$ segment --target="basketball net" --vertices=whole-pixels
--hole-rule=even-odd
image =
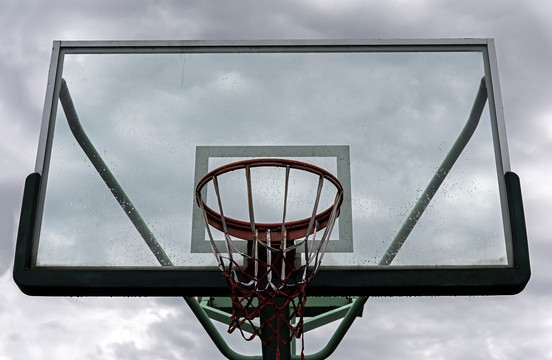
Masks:
[[[343,190],[337,178],[325,170],[310,164],[284,159],[253,159],[225,165],[210,172],[200,181],[196,189],[197,202],[201,210],[209,239],[220,269],[228,282],[232,304],[232,314],[228,332],[232,334],[237,328],[247,341],[259,336],[264,346],[278,340],[276,355],[279,360],[280,344],[288,344],[296,338],[302,340],[301,356],[304,357],[303,317],[307,298],[306,294],[308,285],[318,271],[342,202]],[[285,186],[282,216],[282,222],[269,224],[255,222],[251,185],[251,168],[260,166],[285,167]],[[309,172],[318,176],[318,186],[311,216],[298,221],[286,222],[286,212],[290,169]],[[241,169],[245,170],[248,197],[249,223],[224,216],[221,198],[218,177],[226,173]],[[336,192],[333,204],[326,210],[317,212],[323,184],[329,182],[335,186]],[[206,205],[201,195],[203,187],[211,183],[217,198],[218,212]],[[215,242],[212,228],[222,231],[224,237],[225,251],[220,251]],[[240,251],[233,238],[243,239],[247,241],[247,251]],[[249,335],[243,330],[246,325],[254,331]],[[320,238],[315,238],[321,233]]]

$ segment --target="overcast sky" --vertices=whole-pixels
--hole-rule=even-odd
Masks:
[[[335,359],[355,358],[380,359],[552,359],[551,266],[549,260],[552,250],[548,235],[551,231],[552,187],[549,180],[552,176],[552,91],[550,59],[552,54],[552,5],[547,1],[319,1],[97,1],[93,2],[0,0],[0,167],[0,359],[215,359],[221,357],[182,299],[54,298],[33,298],[22,294],[12,281],[13,254],[24,179],[33,172],[52,44],[53,40],[308,39],[440,38],[495,37],[512,169],[521,177],[532,264],[532,279],[524,292],[516,296],[453,298],[385,298],[369,299],[362,318],[357,320],[334,355]],[[318,350],[333,331],[329,329],[306,334],[307,353]],[[230,341],[234,349],[257,353],[258,344],[246,344],[237,337],[231,337]]]

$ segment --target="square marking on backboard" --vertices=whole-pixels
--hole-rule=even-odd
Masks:
[[[316,158],[327,165],[329,161],[334,163],[335,173],[344,188],[344,198],[341,206],[340,215],[337,221],[338,231],[333,232],[325,252],[353,252],[351,191],[349,146],[333,145],[335,146],[196,146],[195,183],[196,185],[204,175],[218,166],[218,163],[229,163],[240,159],[273,157],[288,158],[306,162],[316,162]],[[208,253],[212,251],[210,243],[205,234],[205,227],[199,207],[194,204],[192,219],[191,253]],[[215,241],[215,245],[220,248],[224,248],[225,242],[221,239]],[[245,243],[239,243],[240,250],[245,251]],[[226,161],[222,160],[222,158],[233,158]],[[216,167],[211,165],[217,163]]]

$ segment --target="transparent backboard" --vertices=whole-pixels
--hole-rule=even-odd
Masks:
[[[311,163],[337,175],[344,189],[344,201],[322,263],[322,271],[368,271],[385,269],[482,268],[512,268],[514,259],[508,199],[504,175],[509,169],[494,59],[489,40],[451,41],[323,42],[245,42],[221,43],[199,42],[117,43],[55,42],[51,80],[36,171],[41,177],[30,264],[35,269],[94,270],[172,270],[194,274],[219,271],[194,193],[197,182],[208,172],[226,163],[253,158],[285,158]],[[255,207],[263,221],[278,221],[282,208],[281,171],[260,170],[252,174],[255,182]],[[244,173],[233,173],[221,189],[227,216],[248,220]],[[290,185],[289,217],[299,219],[311,216],[315,184],[298,173]],[[125,207],[100,174],[108,169],[133,205]],[[157,247],[149,246],[129,212],[138,212]],[[75,134],[75,125],[61,97],[69,97],[85,137]],[[83,148],[92,145],[104,165],[96,165]],[[158,249],[170,259],[170,268],[158,260]],[[217,199],[211,188],[204,194],[210,203]],[[216,244],[223,246],[223,233],[216,233]]]

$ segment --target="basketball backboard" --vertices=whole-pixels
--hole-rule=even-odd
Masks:
[[[196,183],[208,172],[229,162],[256,158],[285,158],[309,163],[332,172],[344,187],[343,203],[319,272],[308,288],[313,295],[383,295],[502,294],[521,292],[530,277],[529,264],[520,191],[516,175],[510,172],[493,41],[488,39],[455,40],[175,42],[54,42],[36,172],[28,177],[18,239],[14,276],[22,291],[32,295],[224,295],[228,291],[224,277],[220,274],[195,196]],[[281,194],[276,184],[277,173],[257,172],[257,189],[262,220],[271,221],[280,214]],[[308,199],[317,186],[298,175],[291,183],[290,219],[309,217],[312,206]],[[234,218],[247,218],[248,207],[242,203],[244,175],[236,173],[225,185],[227,210]],[[101,177],[108,171],[117,182],[117,186]],[[206,198],[212,202],[216,197],[207,191]],[[221,233],[214,243],[223,246]],[[95,153],[87,154],[85,148],[94,147]]]

